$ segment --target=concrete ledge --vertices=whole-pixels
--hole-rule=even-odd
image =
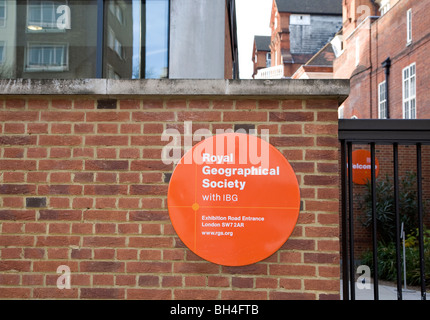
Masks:
[[[85,95],[89,94],[94,95],[106,95],[106,80],[102,79],[55,80],[16,79],[2,79],[0,82],[0,94],[5,95]]]
[[[2,79],[0,83],[0,95],[77,95],[142,96],[160,95],[167,96],[268,96],[278,97],[282,96],[289,97],[332,97],[344,101],[349,94],[349,80],[334,79],[330,80],[207,80],[174,80],[170,79],[156,80],[121,80],[99,79],[53,80],[15,79],[16,80]]]

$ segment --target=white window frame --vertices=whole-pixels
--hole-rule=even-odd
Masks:
[[[390,10],[390,4],[388,3],[386,4],[379,9],[382,17],[384,15]]]
[[[271,52],[267,52],[266,55],[266,66],[267,68],[271,67]]]
[[[109,48],[117,54],[120,59],[123,59],[123,46],[121,42],[117,39],[115,34],[113,30],[109,27],[108,30],[108,37],[107,44]]]
[[[31,8],[39,6],[39,4],[32,3],[28,0],[27,1],[27,16],[26,23],[27,25],[26,32],[65,32],[65,29],[58,26],[57,19],[61,16],[57,10],[61,5],[66,5],[66,1],[58,1],[40,0],[40,7],[41,14],[40,21],[30,21],[30,14]],[[53,14],[51,22],[44,22],[43,15],[43,7],[48,5],[53,7]],[[30,27],[39,27],[37,30]]]
[[[381,0],[380,3],[380,9],[379,7],[380,15],[382,16],[386,14],[390,9],[391,8],[390,5],[390,0]]]
[[[416,119],[417,110],[416,95],[416,63],[412,63],[412,64],[408,66],[402,70],[402,92],[403,119]]]
[[[4,15],[2,18],[0,15],[0,27],[2,28],[6,26],[7,14],[7,0],[0,0],[0,7],[4,7]]]
[[[381,82],[380,82],[378,86],[378,118],[381,119],[386,119],[387,117],[387,93],[386,82],[385,80]]]
[[[68,43],[40,43],[32,42],[27,44],[26,51],[26,57],[25,72],[61,72],[69,70],[69,47]],[[63,48],[63,53],[65,56],[64,60],[65,64],[60,66],[54,65],[30,65],[30,54],[31,48],[35,46],[45,48],[56,48],[60,47]]]
[[[119,57],[119,58],[123,59],[123,46],[121,42],[116,38],[115,37],[114,50]]]
[[[406,14],[406,22],[407,40],[407,45],[411,44],[412,40],[412,9],[409,9]]]
[[[44,28],[52,29],[56,28],[56,16],[55,3],[52,1],[41,1],[40,4],[33,4],[29,1],[27,1],[27,27],[30,26],[36,26]],[[52,21],[48,23],[44,22],[44,15],[43,17],[44,10],[44,6],[48,6],[52,7],[53,12]],[[31,17],[30,13],[33,8],[36,8],[39,7],[40,13],[40,21],[30,21]]]
[[[112,1],[109,3],[109,7],[110,11],[116,18],[121,25],[124,25],[125,23],[123,10],[119,4],[118,5],[117,1]]]

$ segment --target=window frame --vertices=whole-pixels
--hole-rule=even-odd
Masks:
[[[271,52],[267,52],[266,55],[266,66],[267,68],[271,67]]]
[[[123,9],[120,4],[116,1],[111,1],[108,6],[111,14],[116,17],[117,21],[122,25],[126,24],[125,23]]]
[[[406,31],[407,35],[406,39],[407,41],[407,45],[410,45],[412,42],[412,9],[408,9],[406,15]]]
[[[32,42],[28,42],[26,47],[25,58],[26,58],[25,65],[25,72],[63,72],[69,70],[69,43],[50,43]],[[65,56],[64,60],[65,64],[61,66],[52,65],[42,66],[30,66],[30,55],[31,47],[36,47],[34,46],[39,46],[43,48],[56,48],[60,47],[63,48],[63,53]]]
[[[124,47],[122,43],[120,42],[116,36],[115,32],[111,29],[113,28],[108,27],[107,43],[107,47],[117,54],[116,55],[122,60],[124,59],[124,53],[123,49]]]
[[[390,4],[388,3],[384,5],[385,6],[380,7],[379,12],[380,10],[381,16],[382,16],[386,14],[390,9]]]
[[[380,4],[380,9],[379,7],[380,15],[381,16],[385,15],[391,8],[390,1],[391,0],[382,0]]]
[[[378,84],[378,119],[387,119],[387,92],[386,81],[384,80]],[[382,94],[384,95],[383,100],[382,98]]]
[[[148,0],[139,0],[139,10],[133,10],[135,1],[130,3],[133,20],[131,18],[128,5],[116,0],[112,0],[110,8],[105,0],[84,1],[81,5],[91,4],[91,15],[95,18],[91,21],[91,44],[83,44],[95,49],[95,53],[91,55],[92,66],[86,74],[91,74],[92,78],[102,79],[106,78],[105,69],[107,58],[105,51],[109,47],[113,50],[124,65],[130,61],[131,72],[121,74],[124,79],[169,78],[170,28],[170,15],[171,9],[170,0],[162,0],[162,9],[152,11],[161,13],[153,16],[157,19],[162,20],[164,39],[162,45],[164,54],[160,54],[163,65],[152,62],[158,73],[152,77],[145,74],[145,67],[150,66],[145,40],[148,36],[149,32],[144,19],[135,19],[134,12],[141,12],[140,15],[147,15]],[[75,68],[75,51],[76,41],[67,39],[70,27],[62,28],[56,26],[64,20],[57,19],[64,14],[57,8],[62,5],[68,6],[69,27],[73,18],[78,19],[70,13],[77,15],[78,10],[74,11],[71,0],[42,0],[38,1],[22,0],[21,4],[17,7],[17,11],[24,21],[18,25],[20,29],[16,32],[25,34],[20,45],[11,44],[16,48],[19,61],[13,66],[18,74],[40,71],[70,71]],[[53,44],[57,41],[61,47],[67,42],[64,53],[65,60],[60,60],[60,54],[58,49],[51,59],[46,53],[44,57],[33,51],[35,43],[28,42],[49,43]],[[110,14],[116,28],[123,29],[111,40],[112,45],[108,47],[108,40],[105,34]],[[9,10],[1,10],[1,18],[10,14],[10,5],[9,0],[0,0],[1,9],[5,5]],[[125,27],[133,30],[133,46],[129,45],[129,36],[121,38]],[[9,58],[9,49],[5,48],[3,54]],[[157,37],[158,30],[150,32]],[[140,36],[140,43],[134,42]],[[29,29],[33,25],[40,28]],[[56,75],[45,75],[50,78]],[[140,33],[134,28],[140,28]],[[131,50],[134,51],[131,59]]]
[[[417,78],[416,69],[416,63],[413,63],[402,69],[402,99],[403,119],[416,119],[417,111],[416,86],[416,76]],[[414,72],[413,74],[411,73],[412,69]],[[415,93],[412,95],[411,93]]]
[[[55,29],[56,26],[55,11],[56,13],[54,1],[50,1],[40,0],[40,4],[35,4],[27,0],[27,22],[26,20],[27,26],[27,31],[29,26],[36,26],[44,28],[51,30]],[[49,3],[50,10],[52,6],[52,14],[54,15],[51,15],[52,21],[48,23],[45,23],[44,18],[44,7],[48,5]],[[39,7],[40,13],[40,20],[38,21],[31,21],[31,11],[38,7]]]
[[[0,17],[0,28],[4,28],[6,26],[7,18],[7,0],[0,0],[0,7],[3,6],[4,8],[4,16],[2,17]]]

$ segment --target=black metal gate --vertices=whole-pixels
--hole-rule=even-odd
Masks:
[[[393,194],[395,218],[393,222],[395,226],[395,245],[396,257],[394,262],[397,273],[397,299],[402,300],[401,248],[400,237],[401,228],[399,214],[399,161],[398,154],[399,146],[407,145],[416,150],[416,185],[418,233],[419,261],[420,266],[419,270],[421,293],[421,299],[426,300],[426,290],[423,227],[423,203],[422,170],[423,166],[422,157],[422,146],[430,144],[430,120],[364,120],[340,119],[339,124],[339,138],[341,145],[341,239],[342,261],[342,287],[344,300],[356,300],[356,280],[354,244],[355,239],[354,228],[354,187],[352,179],[353,171],[352,152],[355,145],[365,145],[370,148],[371,164],[370,190],[371,194],[371,233],[373,256],[373,275],[374,299],[379,301],[378,253],[376,207],[376,198],[375,150],[376,146],[383,145],[392,150],[392,164]]]

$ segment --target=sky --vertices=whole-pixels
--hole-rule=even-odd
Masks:
[[[272,0],[236,0],[237,24],[238,49],[239,55],[239,70],[241,79],[251,79],[253,71],[252,56],[252,52],[254,37],[254,35],[270,35],[270,26],[269,28]]]

